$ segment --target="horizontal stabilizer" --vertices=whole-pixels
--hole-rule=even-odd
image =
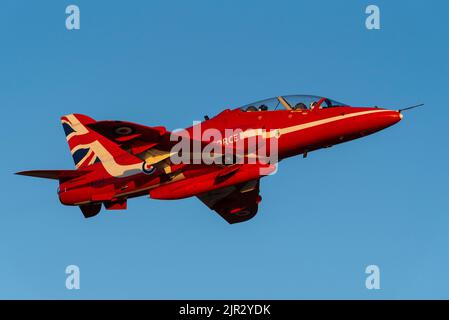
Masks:
[[[90,172],[89,170],[30,170],[32,171],[27,171],[17,172],[16,174],[20,175],[36,177],[41,178],[61,180],[68,180],[79,177],[86,174]]]

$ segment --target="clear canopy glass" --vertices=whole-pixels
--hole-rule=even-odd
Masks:
[[[263,100],[248,104],[239,108],[240,110],[245,111],[258,111],[275,110],[284,108],[288,110],[308,110],[315,107],[324,108],[336,107],[341,106],[347,106],[347,104],[323,97],[310,95],[289,95],[285,96],[280,96]]]

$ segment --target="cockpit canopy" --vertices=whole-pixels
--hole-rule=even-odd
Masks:
[[[316,107],[319,108],[328,108],[340,106],[347,106],[347,104],[343,103],[330,99],[318,96],[308,95],[288,95],[286,96],[280,96],[263,100],[246,105],[239,108],[237,108],[243,111],[257,111],[276,110],[279,108],[284,108],[288,110],[309,110]]]

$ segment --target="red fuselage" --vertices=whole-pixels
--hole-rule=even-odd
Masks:
[[[374,108],[366,108],[342,106],[338,107],[295,110],[257,111],[247,112],[240,109],[231,110],[227,109],[211,119],[186,129],[190,134],[195,130],[204,131],[211,128],[220,131],[226,141],[234,141],[236,137],[226,136],[226,129],[260,129],[277,131],[278,153],[279,161],[285,158],[314,151],[368,135],[388,127],[400,121],[402,115],[397,111]],[[184,164],[170,165],[149,175],[142,172],[125,177],[112,177],[106,172],[101,163],[90,166],[90,172],[77,178],[66,181],[60,183],[59,198],[62,203],[68,205],[81,205],[98,202],[109,199],[112,193],[115,199],[124,199],[149,194],[154,198],[165,199],[175,199],[196,195],[210,190],[207,181],[207,174],[212,174],[217,171],[216,167],[203,164]],[[252,179],[251,172],[241,172],[230,183],[238,183]],[[197,181],[189,179],[202,176],[203,178]],[[179,182],[183,180],[188,181],[184,186]],[[221,188],[227,185],[221,185],[213,188]],[[116,202],[118,207],[120,210],[120,202]]]

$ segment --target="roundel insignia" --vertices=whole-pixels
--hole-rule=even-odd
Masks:
[[[149,165],[145,162],[143,162],[142,165],[142,171],[146,174],[153,174],[155,172],[156,168],[154,166],[150,165]]]
[[[115,133],[119,135],[127,135],[132,133],[133,131],[134,130],[130,127],[126,126],[121,126],[123,127],[118,127],[115,129]]]

